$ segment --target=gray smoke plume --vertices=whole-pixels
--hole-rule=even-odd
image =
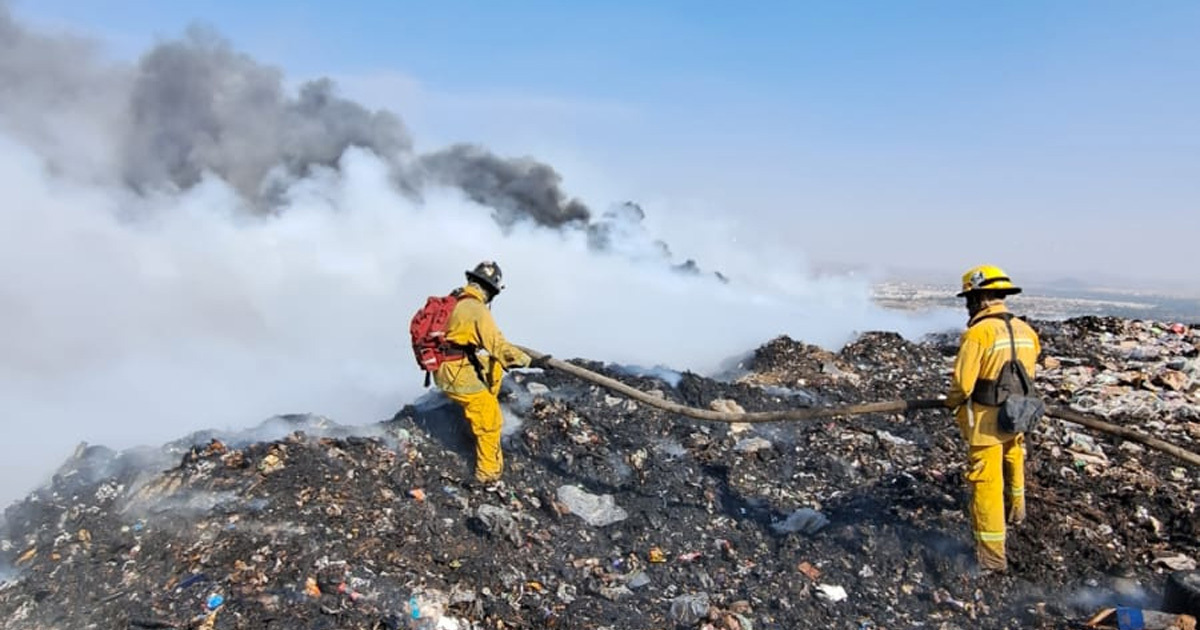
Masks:
[[[141,58],[129,102],[131,122],[124,146],[123,180],[138,191],[170,184],[184,190],[197,184],[205,173],[214,173],[259,207],[272,198],[273,187],[285,184],[275,179],[303,177],[319,166],[335,168],[340,157],[350,146],[367,149],[399,170],[403,156],[411,150],[411,142],[401,120],[389,111],[370,111],[356,103],[334,95],[332,82],[325,78],[302,85],[296,97],[285,95],[281,71],[258,64],[246,55],[235,52],[226,41],[210,32],[192,28],[183,40],[159,45]]]
[[[595,218],[585,204],[563,192],[561,175],[551,166],[528,157],[504,158],[478,145],[459,144],[426,154],[414,153],[411,137],[400,117],[390,111],[369,109],[337,94],[333,81],[324,77],[288,90],[282,70],[259,63],[210,30],[193,26],[179,39],[158,44],[133,64],[103,61],[95,44],[77,37],[40,35],[17,24],[0,0],[0,131],[35,149],[52,173],[88,183],[120,185],[141,195],[185,192],[209,177],[225,181],[253,212],[286,212],[285,194],[292,184],[319,169],[337,170],[342,156],[353,147],[371,152],[386,164],[395,187],[415,201],[431,187],[449,187],[491,210],[494,221],[506,228],[527,220],[544,227],[583,231],[591,249],[670,264],[673,255],[666,244],[647,235],[643,210],[634,203],[619,204]],[[675,268],[689,274],[698,270],[690,260]]]
[[[51,37],[26,31],[12,19],[4,2],[0,0],[0,126],[11,137],[35,149],[52,173],[93,181],[113,172],[118,158],[113,149],[115,136],[124,125],[123,121],[131,75],[126,69],[98,66],[91,61],[98,55],[98,46],[84,39],[65,36]]]
[[[561,191],[561,177],[552,167],[529,158],[507,159],[476,146],[458,145],[424,156],[413,155],[411,139],[400,117],[388,111],[373,111],[337,95],[332,80],[320,79],[302,84],[294,96],[285,88],[283,73],[234,50],[228,42],[211,31],[193,27],[180,39],[155,46],[133,65],[97,61],[97,46],[83,39],[34,33],[18,24],[0,1],[0,128],[36,150],[53,172],[94,182],[118,182],[139,193],[185,191],[211,175],[232,186],[253,209],[279,210],[281,193],[290,182],[322,167],[335,169],[347,148],[367,149],[388,164],[397,187],[414,198],[428,185],[455,187],[471,200],[493,208],[496,220],[506,226],[524,218],[552,228],[586,224],[591,216],[586,205]]]

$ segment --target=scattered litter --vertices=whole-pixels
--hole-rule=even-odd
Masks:
[[[1190,615],[1169,613],[1132,607],[1116,607],[1101,610],[1086,622],[1086,626],[1090,628],[1121,630],[1196,630],[1196,618]]]
[[[826,584],[818,584],[817,589],[818,593],[822,598],[832,602],[840,602],[848,598],[848,594],[845,588],[841,586]]]
[[[759,451],[771,449],[773,445],[769,440],[759,437],[753,437],[744,439],[737,442],[734,447],[734,451],[745,454],[752,454]]]
[[[284,467],[284,459],[279,452],[271,452],[264,457],[259,466],[259,471],[265,475],[274,473],[280,470]]]
[[[791,513],[785,520],[771,524],[772,529],[780,534],[786,534],[798,532],[811,535],[817,533],[829,523],[829,519],[819,512],[810,508],[799,508]]]
[[[682,595],[670,600],[670,616],[677,624],[688,625],[694,624],[707,615],[709,607],[709,595],[705,593]]]
[[[571,513],[577,515],[590,525],[594,527],[602,527],[625,520],[629,516],[625,510],[616,505],[612,495],[593,495],[573,485],[565,485],[558,488],[556,494],[558,501],[564,504]]]
[[[519,527],[513,515],[509,510],[496,506],[484,504],[476,509],[475,515],[491,535],[505,539],[518,546],[523,545],[523,537]]]
[[[798,570],[814,582],[820,577],[821,571],[810,563],[806,561],[798,565]]]
[[[155,448],[118,452],[92,445],[78,449],[43,487],[8,508],[0,530],[0,619],[12,630],[59,627],[335,627],[458,630],[534,627],[645,628],[938,628],[1079,627],[1115,591],[1121,603],[1149,601],[1200,556],[1199,471],[1157,450],[1051,418],[1028,437],[1030,519],[1010,540],[1011,576],[991,580],[974,576],[961,435],[945,409],[741,427],[687,420],[549,370],[535,374],[516,371],[502,401],[520,406],[523,423],[505,438],[504,484],[486,490],[470,485],[472,448],[459,442],[462,419],[438,405],[412,405],[381,424],[350,428],[306,414],[273,419],[271,432],[249,429],[242,437],[204,432]],[[1200,448],[1200,330],[1109,318],[1035,322],[1044,344],[1036,383],[1049,403],[1092,413],[1190,449]],[[781,336],[761,346],[732,381],[682,372],[669,381],[591,363],[589,367],[680,404],[760,411],[943,395],[957,346],[958,331],[918,340],[881,332],[866,332],[835,352]],[[1118,568],[1139,588],[1122,592],[1104,581]],[[1030,593],[1054,593],[1054,599],[1026,604]],[[1091,600],[1057,597],[1084,591]]]
[[[1197,569],[1197,563],[1195,559],[1183,554],[1174,554],[1159,556],[1154,559],[1153,563],[1164,566],[1174,571],[1191,571]]]
[[[894,435],[886,430],[880,429],[875,432],[876,436],[882,441],[897,446],[911,446],[914,444],[912,441],[904,439]]]
[[[650,577],[643,571],[637,571],[629,578],[627,584],[630,589],[637,589],[649,585],[651,581]]]

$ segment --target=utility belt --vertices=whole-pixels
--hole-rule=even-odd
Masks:
[[[468,355],[462,346],[451,344],[443,344],[439,349],[440,354],[442,355],[445,361],[455,361],[467,358]]]
[[[447,343],[442,346],[443,359],[448,362],[466,359],[470,364],[481,382],[490,387],[491,383],[490,375],[484,367],[477,354],[474,346],[465,346]]]
[[[444,365],[448,363],[468,359],[477,374],[482,375],[482,370],[478,360],[471,347],[446,342],[438,346],[437,353],[439,358],[438,365]],[[432,377],[432,372],[426,370],[424,380],[424,386],[429,387]]]

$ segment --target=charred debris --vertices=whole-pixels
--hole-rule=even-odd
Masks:
[[[47,485],[6,510],[1,528],[0,627],[9,629],[162,628],[590,628],[704,628],[738,630],[786,628],[1076,628],[1110,605],[1158,609],[1169,575],[1195,570],[1200,554],[1200,470],[1138,445],[1050,419],[1029,436],[1028,521],[1009,535],[1010,574],[976,577],[965,506],[964,449],[949,412],[937,410],[790,424],[725,425],[672,416],[553,371],[514,373],[506,390],[506,469],[503,484],[479,488],[470,482],[470,443],[455,409],[431,395],[376,426],[346,427],[316,416],[281,416],[242,434],[198,433],[162,447],[119,452],[83,444]],[[655,395],[692,406],[753,411],[939,395],[944,391],[958,339],[946,334],[911,343],[893,333],[867,332],[836,353],[781,336],[765,344],[726,379],[576,362]],[[1066,321],[1034,321],[1045,346],[1038,381],[1047,400],[1129,425],[1194,451],[1200,447],[1200,334],[1194,326],[1086,316]]]

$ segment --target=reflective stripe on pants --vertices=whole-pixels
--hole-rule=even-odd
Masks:
[[[1018,522],[1024,518],[1024,460],[1023,437],[1019,435],[1012,440],[998,445],[969,447],[969,465],[966,477],[971,487],[971,500],[970,511],[980,568],[1006,570],[1005,537],[1005,477],[1009,477],[1011,511],[1007,514],[1009,519]]]

